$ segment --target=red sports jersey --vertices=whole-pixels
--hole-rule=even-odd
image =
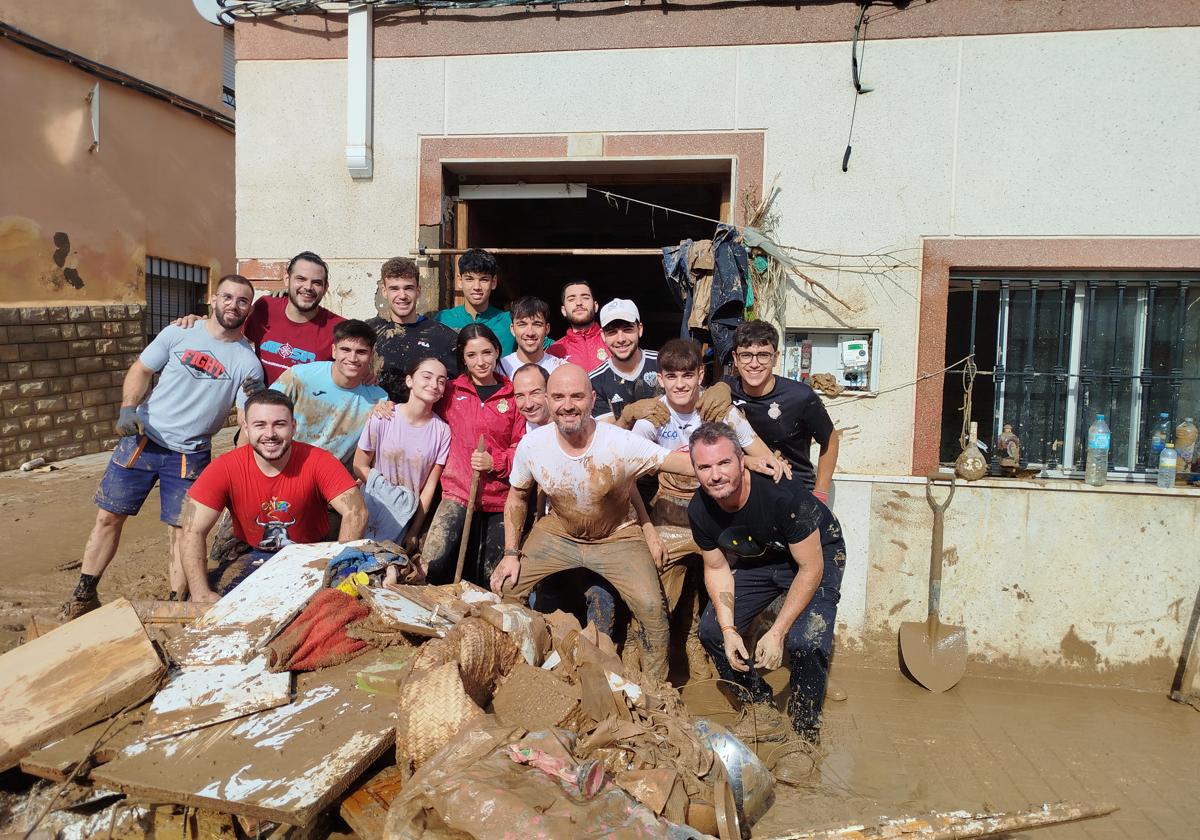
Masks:
[[[266,384],[270,386],[288,367],[315,361],[332,361],[333,329],[345,318],[320,307],[317,315],[310,322],[296,323],[285,314],[289,298],[266,296],[256,301],[244,327],[244,335],[254,343],[265,373]]]

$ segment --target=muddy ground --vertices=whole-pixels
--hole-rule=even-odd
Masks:
[[[1113,802],[1121,808],[1113,817],[1013,836],[1066,840],[1073,838],[1169,838],[1198,836],[1200,803],[1194,789],[1200,770],[1200,713],[1154,694],[967,676],[954,690],[931,696],[892,669],[864,668],[838,657],[833,673],[851,697],[845,702],[827,704],[822,747],[814,762],[798,761],[800,787],[779,786],[776,803],[756,827],[755,837],[777,837],[798,829],[840,825],[937,809],[1012,810],[1053,801]],[[51,473],[0,473],[0,538],[0,651],[18,644],[29,613],[52,618],[79,578],[76,564],[94,519],[92,497],[107,460],[107,454],[66,461]],[[159,522],[156,493],[138,516],[128,520],[117,557],[100,584],[100,599],[166,597],[165,527]],[[729,723],[734,715],[712,682],[687,686],[682,694],[693,712]],[[771,681],[781,688],[787,673],[774,672]],[[10,790],[16,779],[5,773],[2,787]],[[775,748],[767,745],[759,751],[767,759]],[[227,431],[219,449],[229,446]]]

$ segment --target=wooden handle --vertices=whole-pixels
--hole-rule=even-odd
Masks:
[[[473,470],[472,480],[467,505],[463,531],[461,537],[455,572],[454,583],[459,583],[462,577],[472,521],[481,475],[481,470]],[[474,452],[481,453],[486,451],[485,438],[481,433]]]

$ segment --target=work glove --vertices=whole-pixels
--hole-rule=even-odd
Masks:
[[[732,405],[732,394],[729,385],[723,382],[719,382],[703,391],[697,402],[696,409],[704,422],[724,422]]]
[[[260,377],[250,374],[242,381],[241,388],[244,394],[249,397],[266,389],[265,381]]]
[[[119,411],[119,415],[115,423],[115,431],[122,436],[140,436],[144,434],[144,428],[142,422],[136,412],[136,407],[122,406]]]
[[[632,429],[637,420],[645,419],[657,428],[663,426],[671,417],[665,404],[658,398],[654,397],[636,401],[626,406],[621,413],[618,424],[621,428],[628,430]]]

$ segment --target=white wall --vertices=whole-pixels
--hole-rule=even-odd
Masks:
[[[850,253],[895,249],[915,265],[922,236],[1158,236],[1200,234],[1199,110],[1194,85],[1200,74],[1200,29],[1155,29],[869,42],[862,77],[875,91],[859,98],[849,172],[840,169],[853,100],[847,44],[641,50],[377,60],[374,179],[352,182],[343,164],[345,76],[342,60],[240,62],[237,167],[238,257],[281,259],[305,247],[346,264],[334,279],[335,305],[347,312],[369,311],[378,262],[415,245],[419,136],[766,129],[765,179],[780,175],[781,239],[789,245]],[[902,268],[889,277],[820,275],[855,311],[823,310],[793,291],[787,321],[793,327],[850,326],[881,329],[882,388],[914,379],[919,273]],[[842,453],[841,466],[851,472],[906,474],[910,467],[913,390],[835,407],[835,420],[872,431]]]
[[[238,66],[237,245],[239,258],[281,259],[308,247],[333,261],[333,306],[347,313],[370,314],[378,264],[417,243],[418,138],[423,135],[455,135],[766,130],[765,179],[780,175],[781,241],[806,248],[853,253],[895,249],[915,265],[889,278],[821,275],[855,310],[825,312],[795,292],[789,297],[788,322],[793,327],[849,326],[881,329],[883,389],[915,378],[920,246],[922,236],[1200,236],[1200,98],[1200,29],[1152,29],[869,42],[862,77],[875,91],[859,98],[849,172],[840,169],[853,102],[848,43],[757,47],[693,48],[378,60],[376,64],[374,179],[353,183],[343,165],[345,76],[343,61],[242,61]],[[1070,629],[1097,652],[1089,670],[1117,681],[1159,685],[1184,625],[1175,601],[1189,605],[1200,582],[1195,557],[1196,499],[1123,494],[1054,492],[1009,486],[962,488],[949,515],[947,542],[962,558],[947,570],[947,614],[972,628],[971,647],[980,665],[1078,669],[1062,652]],[[896,626],[923,615],[930,517],[919,485],[839,481],[837,510],[852,541],[839,624],[840,643],[875,656],[893,655]],[[913,389],[834,406],[835,420],[862,428],[842,449],[842,472],[906,476],[911,466]]]

